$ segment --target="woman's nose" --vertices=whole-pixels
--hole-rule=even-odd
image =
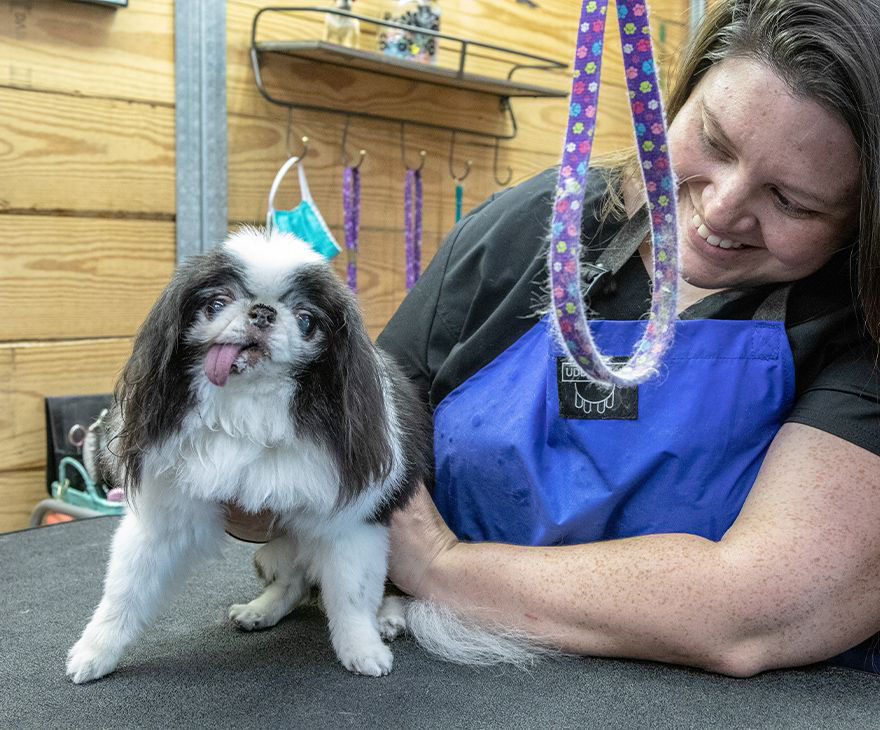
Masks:
[[[743,233],[749,231],[756,223],[756,217],[750,212],[751,192],[747,182],[735,175],[728,175],[710,182],[703,188],[702,195],[703,220],[710,229],[721,234]]]

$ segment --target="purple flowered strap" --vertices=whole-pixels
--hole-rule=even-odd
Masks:
[[[422,211],[423,201],[421,171],[408,168],[406,172],[404,206],[405,241],[406,251],[406,287],[409,291],[419,278],[422,246]]]
[[[346,166],[343,171],[343,207],[345,244],[347,252],[347,273],[348,285],[352,291],[357,291],[357,263],[359,232],[360,186],[359,171],[358,167]]]
[[[654,269],[651,313],[643,335],[625,365],[616,368],[598,351],[587,323],[581,291],[580,236],[583,198],[596,120],[604,29],[607,5],[596,0],[584,0],[575,57],[569,122],[558,181],[551,225],[549,263],[553,301],[555,334],[584,375],[598,382],[627,386],[643,382],[657,373],[661,357],[673,338],[678,282],[678,259],[676,201],[677,186],[669,160],[663,107],[651,42],[647,6],[644,1],[618,0],[617,9],[632,116],[643,178],[646,186],[651,225]]]

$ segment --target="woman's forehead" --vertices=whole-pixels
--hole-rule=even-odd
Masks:
[[[833,113],[814,100],[796,95],[785,81],[765,64],[752,59],[734,58],[717,64],[707,72],[692,94],[693,110],[703,118],[704,125],[714,127],[716,132],[724,135],[742,160],[756,170],[767,172],[792,186],[797,185],[801,190],[835,205],[844,204],[857,191],[859,176],[859,156],[855,140],[842,117]]]

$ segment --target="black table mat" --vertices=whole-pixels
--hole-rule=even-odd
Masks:
[[[230,540],[222,555],[197,571],[152,628],[125,654],[117,671],[106,678],[80,687],[66,680],[63,660],[99,601],[110,539],[119,518],[101,518],[0,535],[0,573],[3,595],[0,614],[0,726],[14,728],[132,728],[136,727],[241,728],[578,728],[880,728],[880,675],[824,666],[767,673],[744,681],[655,663],[586,658],[546,662],[529,671],[464,668],[434,660],[405,638],[394,641],[395,664],[391,675],[377,679],[351,675],[334,659],[323,616],[316,608],[301,608],[272,630],[248,634],[235,629],[225,618],[228,604],[252,599],[260,591],[249,560],[255,547]]]

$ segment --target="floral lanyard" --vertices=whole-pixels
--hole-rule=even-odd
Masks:
[[[408,292],[414,286],[420,275],[422,243],[422,217],[423,199],[421,170],[407,168],[405,181],[404,214],[406,259],[406,287]]]
[[[593,0],[585,0],[582,9],[575,57],[569,121],[557,185],[551,225],[549,258],[555,334],[584,375],[600,383],[630,386],[643,382],[657,374],[661,357],[673,338],[679,273],[676,207],[677,184],[669,160],[663,109],[650,35],[647,4],[643,1],[617,0],[617,8],[630,103],[643,179],[646,186],[652,233],[653,289],[650,317],[641,340],[637,344],[629,360],[622,367],[612,367],[611,360],[600,353],[593,340],[585,315],[581,288],[582,266],[579,260],[582,209],[585,185],[596,122],[603,38],[607,5]],[[607,272],[600,267],[587,265],[594,280]]]
[[[342,189],[343,205],[343,218],[344,236],[347,255],[347,279],[348,285],[352,291],[357,291],[357,262],[359,231],[360,194],[360,174],[357,166],[346,166],[343,171],[343,185]]]

